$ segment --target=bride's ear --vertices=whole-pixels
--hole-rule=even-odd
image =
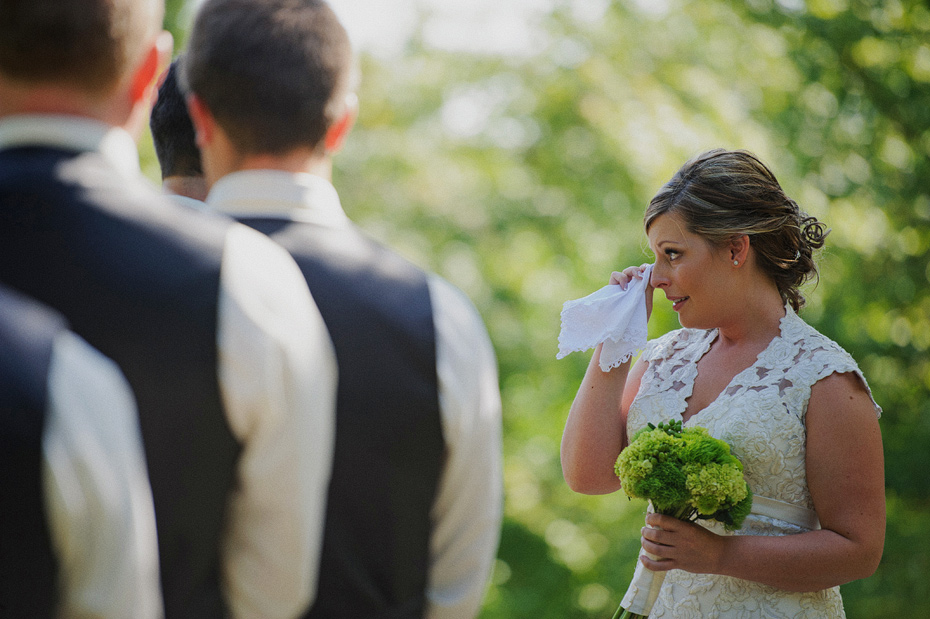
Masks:
[[[750,240],[748,235],[741,235],[732,239],[728,247],[730,260],[734,266],[739,266],[745,263],[748,257],[750,246]]]

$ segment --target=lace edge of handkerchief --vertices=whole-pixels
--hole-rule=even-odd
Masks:
[[[599,367],[603,372],[607,372],[630,360],[642,352],[645,348],[647,344],[647,338],[644,336],[626,337],[615,340],[605,340],[604,346],[601,351],[601,356],[599,362]],[[610,357],[614,350],[607,350],[607,354],[605,357],[605,349],[609,349],[608,344],[622,347],[619,356]]]
[[[611,360],[609,359],[605,362],[604,351],[602,347],[602,355],[599,365],[604,372],[608,371],[628,361],[640,353],[645,349],[647,341],[646,337],[639,336],[633,337],[622,337],[615,339],[607,339],[601,342],[597,342],[593,344],[583,344],[572,347],[564,347],[560,336],[559,340],[560,346],[556,359],[561,359],[574,352],[581,352],[595,348],[597,345],[610,343],[616,346],[625,344],[628,346],[628,350],[622,353],[618,359]]]
[[[622,358],[612,363],[606,365],[602,363],[598,365],[602,372],[609,372],[613,369],[632,359],[632,358],[637,353],[633,352],[628,354]]]
[[[617,367],[631,360],[635,356],[642,352],[643,348],[637,348],[624,355],[620,358],[611,362],[605,364],[602,360],[599,364],[600,369],[604,372],[608,372]]]
[[[645,344],[640,345],[636,339],[623,337],[616,339],[608,339],[591,343],[579,344],[572,346],[564,344],[562,337],[559,337],[559,350],[555,359],[561,359],[575,352],[583,352],[594,348],[598,345],[610,341],[615,344],[619,344],[624,342],[637,347],[636,352],[640,351],[644,348]]]
[[[571,316],[585,300],[598,294],[610,287],[606,286],[584,297],[565,302],[560,313],[560,322],[561,326],[558,338],[559,350],[556,358],[561,359],[574,352],[581,352],[595,348],[599,344],[612,338],[608,337],[603,340],[588,333],[581,341],[577,341],[573,344],[567,344],[566,339],[574,339],[579,334],[569,332],[574,330],[566,328],[572,323]],[[615,342],[621,341],[626,334],[622,332]]]

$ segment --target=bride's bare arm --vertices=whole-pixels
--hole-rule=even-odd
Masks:
[[[563,434],[560,453],[564,478],[571,489],[583,494],[606,494],[620,489],[620,483],[613,471],[613,465],[618,455],[627,442],[625,427],[626,416],[622,406],[622,399],[631,364],[627,362],[606,373],[599,368],[600,345],[598,346],[587,369],[585,376],[572,404]]]
[[[571,489],[583,494],[607,494],[620,489],[620,483],[614,472],[614,464],[619,453],[628,443],[626,432],[626,413],[638,389],[646,365],[638,361],[630,371],[630,362],[624,363],[607,372],[601,371],[599,364],[602,345],[596,348],[571,407],[563,434],[560,452],[564,478]],[[611,274],[610,283],[626,287],[633,278],[640,279],[647,264]],[[647,285],[646,297],[647,317],[651,315],[652,287]]]

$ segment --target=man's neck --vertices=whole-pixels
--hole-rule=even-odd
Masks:
[[[329,181],[332,179],[332,164],[331,159],[312,150],[300,148],[281,155],[262,154],[252,155],[243,155],[239,160],[238,171],[243,170],[269,169],[295,173],[306,173],[321,177]]]
[[[195,97],[191,101],[191,116],[198,134],[198,146],[201,152],[202,162],[208,187],[212,188],[215,183],[225,176],[237,172],[251,170],[269,170],[316,175],[331,182],[332,176],[332,166],[330,154],[321,148],[315,148],[304,146],[297,147],[282,153],[263,153],[247,152],[237,146],[222,127],[215,121],[207,108]]]
[[[307,149],[297,149],[281,155],[263,154],[244,154],[232,148],[220,148],[208,153],[202,150],[204,157],[203,161],[209,188],[221,178],[235,172],[251,170],[270,170],[287,172],[295,174],[299,173],[310,174],[332,182],[332,163],[329,157]]]
[[[195,200],[204,201],[208,192],[205,179],[201,176],[170,176],[163,179],[163,189],[169,193],[190,198]]]
[[[51,83],[26,83],[9,79],[0,74],[0,117],[28,114],[71,116],[92,119],[114,126],[125,126],[130,115],[129,107],[121,105],[115,92],[93,93],[70,85]]]

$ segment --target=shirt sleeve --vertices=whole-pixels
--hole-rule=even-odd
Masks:
[[[331,469],[335,427],[336,361],[329,335],[299,268],[287,252],[256,231],[236,224],[227,237],[222,266],[218,337],[220,386],[231,429],[243,446],[222,549],[225,594],[233,617],[289,618],[299,614],[315,599],[327,492]]]
[[[62,333],[54,343],[48,383],[48,416],[43,441],[44,466],[43,475],[51,540],[61,565],[59,614],[64,617],[126,618],[133,617],[152,619],[162,616],[157,543],[153,504],[145,463],[135,403],[127,382],[115,364],[70,332]]]
[[[466,296],[446,281],[434,276],[430,281],[430,292],[437,338],[437,368],[443,431],[447,446],[447,459],[433,511],[434,529],[430,543],[431,561],[428,580],[426,618],[431,619],[469,619],[475,617],[480,610],[498,546],[502,516],[503,492],[502,486],[501,403],[495,354],[482,320]]]

